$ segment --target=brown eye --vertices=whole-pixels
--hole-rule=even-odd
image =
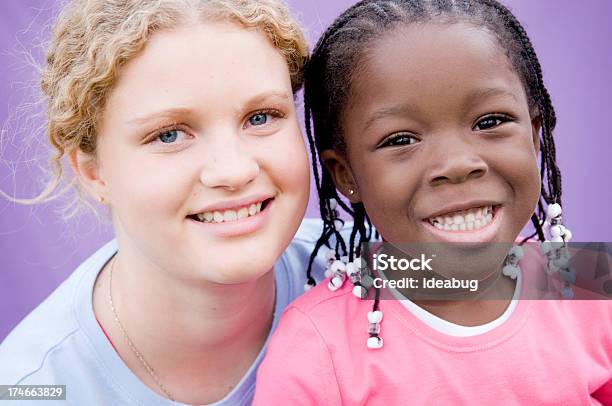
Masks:
[[[490,129],[498,126],[510,120],[510,118],[506,116],[498,115],[493,116],[489,116],[482,119],[477,122],[473,129],[479,131]]]
[[[379,146],[379,148],[388,147],[402,146],[415,144],[421,140],[413,135],[406,133],[399,133],[391,136],[385,139]]]

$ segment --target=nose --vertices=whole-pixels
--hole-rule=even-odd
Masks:
[[[438,146],[435,157],[431,161],[433,164],[429,172],[428,177],[429,184],[433,186],[449,183],[450,184],[458,184],[466,181],[470,179],[476,179],[485,175],[488,171],[488,165],[478,152],[475,146],[468,140],[458,140],[453,142],[447,138],[444,146]]]
[[[239,140],[229,139],[229,137],[214,143],[217,145],[208,145],[209,153],[205,159],[206,163],[203,167],[200,174],[200,180],[203,185],[210,188],[222,188],[230,190],[237,190],[243,188],[255,179],[261,170],[259,164],[247,146],[241,144]]]

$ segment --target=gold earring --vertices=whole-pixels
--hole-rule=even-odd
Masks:
[[[353,189],[349,189],[348,191],[351,196],[355,194],[355,191]]]

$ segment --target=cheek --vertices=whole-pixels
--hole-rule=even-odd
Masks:
[[[521,137],[515,137],[513,142],[499,149],[492,149],[488,159],[492,171],[510,188],[513,197],[509,207],[509,215],[514,227],[513,232],[515,237],[529,220],[537,206],[541,191],[541,183],[537,157],[529,134],[525,134]]]
[[[308,198],[310,177],[309,174],[309,163],[303,139],[298,127],[296,127],[282,133],[277,134],[276,139],[270,139],[270,142],[262,152],[262,167],[269,175],[277,187],[285,193],[296,196],[299,200],[303,200],[304,208]]]
[[[372,222],[386,239],[392,240],[394,235],[399,232],[403,234],[403,230],[398,229],[400,224],[405,224],[410,212],[418,186],[417,168],[412,162],[396,160],[382,155],[363,159],[351,158],[353,173],[358,186],[361,199],[365,209]]]
[[[113,211],[122,216],[124,222],[131,220],[126,216],[131,216],[137,219],[143,218],[146,212],[147,223],[154,223],[156,218],[160,218],[175,214],[182,206],[186,200],[192,178],[188,169],[189,163],[186,159],[174,159],[175,157],[138,152],[117,156],[115,164],[109,174],[108,185],[112,195]]]

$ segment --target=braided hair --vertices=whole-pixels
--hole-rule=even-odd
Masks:
[[[536,231],[525,240],[536,236],[544,242],[545,204],[561,203],[561,174],[557,165],[553,133],[556,123],[556,117],[549,93],[544,84],[541,65],[526,31],[514,15],[504,6],[495,0],[362,0],[348,9],[333,22],[320,38],[306,67],[304,96],[305,110],[305,126],[310,148],[314,175],[324,227],[321,235],[311,256],[307,274],[309,284],[314,285],[314,280],[311,276],[311,264],[323,244],[329,246],[330,237],[336,235],[336,253],[340,247],[346,256],[346,244],[334,226],[335,212],[329,204],[333,198],[355,220],[349,242],[349,261],[353,261],[353,249],[358,256],[361,243],[369,241],[372,236],[372,227],[362,203],[345,204],[339,196],[330,173],[322,163],[319,153],[327,149],[334,149],[340,153],[346,153],[341,124],[341,116],[347,103],[356,69],[368,48],[376,41],[398,26],[426,22],[438,22],[451,23],[463,21],[485,28],[494,35],[520,79],[526,93],[531,117],[539,117],[541,125],[540,150],[541,195],[536,211],[530,218]],[[376,298],[374,305],[375,311],[379,305]],[[359,244],[355,247],[358,236]]]

